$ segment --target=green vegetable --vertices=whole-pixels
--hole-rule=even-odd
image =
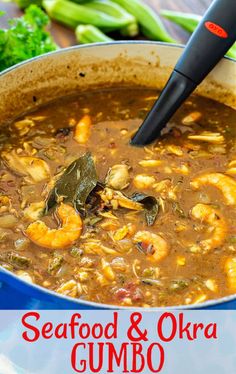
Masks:
[[[186,280],[178,279],[180,280],[175,280],[171,281],[169,288],[169,290],[173,292],[177,292],[183,290],[189,286],[189,282]]]
[[[85,203],[89,195],[94,188],[97,184],[97,176],[95,167],[93,159],[90,153],[86,153],[81,157],[70,164],[62,175],[58,180],[49,195],[48,199],[46,203],[46,213],[57,204],[58,200],[62,197],[64,202],[69,202],[73,204],[75,208],[82,213],[84,213]]]
[[[0,254],[0,262],[5,262],[8,264],[12,265],[14,268],[19,269],[23,269],[28,268],[31,263],[31,261],[29,258],[25,257],[13,252],[8,252]]]
[[[78,4],[83,3],[87,3],[91,1],[94,1],[92,0],[69,0],[75,3],[80,3]]]
[[[70,27],[75,28],[80,24],[90,24],[99,28],[103,30],[112,30],[119,29],[129,24],[130,20],[126,18],[119,19],[119,18],[109,15],[101,11],[96,10],[88,7],[89,3],[86,6],[73,3],[73,2],[65,0],[43,0],[43,5],[47,12],[50,17]]]
[[[161,10],[161,15],[180,26],[187,31],[191,33],[193,33],[196,28],[201,20],[203,18],[199,15],[194,15],[196,14],[178,12],[167,10]],[[226,55],[232,58],[236,59],[236,43],[234,43],[232,47],[229,50]]]
[[[53,257],[50,261],[49,259],[48,270],[47,268],[48,273],[52,275],[56,273],[58,271],[61,266],[64,260],[63,256],[55,253],[53,256]]]
[[[103,32],[96,27],[91,25],[78,25],[75,31],[77,41],[83,44],[93,43],[98,42],[108,42],[114,40],[103,33]]]
[[[45,26],[48,24],[49,20],[46,14],[39,8],[35,5],[31,5],[26,11],[25,15],[20,18],[17,18],[9,20],[10,29],[4,30],[0,29],[0,71],[5,69],[20,62],[28,59],[57,49],[57,47],[49,33],[45,31]]]
[[[43,5],[42,4],[42,0],[12,0],[20,7],[18,8],[24,9],[28,7],[33,4],[39,6]]]
[[[124,27],[124,29],[121,29],[121,33],[126,36],[136,36],[138,33],[138,26],[135,17],[129,13],[123,8],[118,4],[114,3],[113,1],[107,0],[94,0],[86,4],[86,6],[92,9],[97,10],[103,12],[108,15],[121,20],[127,20],[127,26]]]
[[[28,7],[33,4],[38,6],[42,6],[42,4],[43,0],[11,0],[14,2],[18,5],[20,9],[24,9]],[[84,3],[90,1],[88,0],[69,0],[76,3]]]
[[[83,254],[83,250],[77,247],[73,246],[70,251],[70,253],[72,257],[80,259]]]
[[[160,14],[164,17],[173,22],[177,24],[187,31],[191,33],[193,33],[196,28],[201,20],[201,16],[199,15],[192,14],[167,10],[161,10]]]
[[[236,59],[236,43],[234,43],[230,49],[228,51],[226,55],[229,57]]]
[[[127,11],[117,4],[109,0],[94,0],[86,4],[86,7],[99,11],[103,12],[108,15],[118,19],[125,19],[127,20],[127,24],[135,21],[135,17],[129,13]]]
[[[133,201],[141,203],[144,207],[144,211],[146,222],[148,226],[152,226],[154,223],[158,214],[159,210],[159,204],[156,198],[155,197],[146,195],[142,193],[136,193],[132,195],[131,198]]]
[[[173,43],[176,41],[169,35],[162,22],[156,13],[147,5],[140,0],[111,0],[118,4],[125,9],[135,17],[140,25],[144,35],[153,40],[158,40]]]
[[[132,37],[130,38],[137,36],[139,33],[139,27],[137,22],[135,21],[132,23],[131,23],[128,25],[124,27],[119,30],[121,35],[125,36],[126,37]]]

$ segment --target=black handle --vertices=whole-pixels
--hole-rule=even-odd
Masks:
[[[193,92],[197,85],[193,81],[181,74],[175,71],[173,71],[164,89],[156,102],[135,135],[132,137],[130,144],[138,146],[143,146],[149,144],[155,140],[159,136],[161,131],[165,126],[169,120],[187,97]]]
[[[181,57],[175,66],[175,70],[191,79],[194,83],[199,84],[213,68],[229,49],[236,39],[236,0],[216,0],[211,5],[190,39]]]
[[[199,25],[187,44],[168,81],[160,96],[147,116],[137,132],[131,140],[131,145],[145,145],[151,143],[160,135],[161,131],[179,107],[201,82],[213,68],[229,49],[236,39],[236,0],[215,0],[207,11]]]

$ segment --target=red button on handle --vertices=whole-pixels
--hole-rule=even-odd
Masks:
[[[213,34],[214,34],[219,37],[224,39],[228,37],[228,33],[219,25],[213,22],[209,21],[208,21],[204,24],[208,31],[209,31]]]

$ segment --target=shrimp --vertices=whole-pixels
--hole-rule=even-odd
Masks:
[[[209,184],[218,188],[221,190],[224,196],[225,202],[228,205],[236,205],[236,181],[232,178],[221,173],[211,173],[207,174],[204,174],[200,176],[195,178],[190,184],[194,189],[198,189],[203,185]]]
[[[56,249],[65,248],[71,245],[80,237],[82,229],[82,221],[79,214],[74,210],[74,208],[66,204],[61,203],[57,211],[57,214],[62,223],[61,227],[57,229],[52,229],[48,228],[44,222],[38,220],[29,225],[25,231],[25,235],[33,242],[39,246],[52,249]]]
[[[77,123],[75,130],[74,139],[77,143],[82,144],[86,144],[88,141],[90,137],[91,133],[91,125],[92,127],[91,117],[88,115],[84,115],[81,120]]]
[[[205,251],[207,251],[219,247],[224,241],[226,237],[227,233],[227,226],[225,221],[218,211],[209,205],[199,203],[194,206],[191,211],[190,216],[194,219],[199,220],[208,224],[212,226],[213,230],[212,238],[200,241],[199,246]]]
[[[135,235],[133,239],[133,242],[137,244],[139,248],[147,254],[147,259],[153,262],[158,262],[165,258],[168,254],[169,250],[169,246],[167,242],[159,235],[152,233],[148,231],[138,231]]]
[[[202,116],[202,113],[197,111],[193,111],[195,112],[192,112],[186,116],[182,119],[182,123],[183,125],[187,125],[188,126],[193,124],[196,123],[201,120]]]
[[[232,258],[228,258],[225,264],[225,270],[227,277],[227,281],[229,289],[232,291],[236,292],[236,257],[230,257]]]

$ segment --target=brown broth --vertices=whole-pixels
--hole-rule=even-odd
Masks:
[[[229,165],[236,157],[236,114],[234,110],[208,99],[192,96],[175,115],[162,136],[156,143],[144,148],[136,148],[129,145],[130,137],[137,129],[155,100],[157,91],[125,88],[90,92],[56,101],[24,117],[7,128],[2,127],[0,149],[2,158],[0,172],[0,264],[27,280],[72,297],[108,304],[149,307],[194,304],[210,299],[216,299],[236,292],[236,208],[234,204],[228,205],[219,186],[204,183],[197,191],[192,188],[191,181],[196,177],[205,174],[220,173],[235,184],[236,164]],[[95,223],[91,219],[84,220],[82,236],[68,247],[56,249],[43,247],[35,244],[26,235],[27,226],[38,217],[29,219],[26,212],[31,203],[43,203],[53,185],[52,180],[73,161],[89,150],[94,158],[99,179],[103,183],[110,167],[125,163],[129,168],[129,185],[121,192],[130,197],[135,191],[156,197],[159,204],[159,213],[153,226],[148,226],[143,212],[109,206],[102,202],[96,214],[100,220]],[[50,170],[50,178],[37,182],[30,179],[27,170],[20,171],[6,161],[6,154],[16,154],[14,161],[24,156],[40,158],[46,162]],[[138,231],[146,231],[160,236],[167,244],[166,254],[159,260],[152,259],[153,252],[159,253],[161,248],[156,248],[153,242],[135,244],[134,239]],[[78,144],[74,138],[76,125],[85,114],[90,116],[92,123],[91,134],[86,144]],[[199,202],[210,209],[213,215],[207,221],[202,218],[193,220],[192,209]],[[51,228],[57,228],[59,224],[55,211],[39,218]],[[220,240],[210,248],[204,247],[203,241],[212,238],[218,229],[217,225],[224,221],[225,232],[220,225],[219,232]],[[209,141],[189,139],[189,136],[201,134],[208,130]],[[142,160],[159,160],[159,166],[143,166]],[[121,228],[127,231],[123,239],[115,240],[117,231]],[[186,125],[186,116],[195,112],[196,120]],[[104,218],[103,212],[113,214],[115,219]],[[100,249],[96,251],[89,244],[92,240]],[[103,251],[102,246],[113,250],[112,255]],[[231,193],[236,202],[236,188]],[[140,183],[139,174],[145,175]],[[166,187],[160,184],[164,179]],[[143,181],[148,182],[144,188]],[[41,207],[34,205],[40,211]]]

